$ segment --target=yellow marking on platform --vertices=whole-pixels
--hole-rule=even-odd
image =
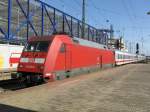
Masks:
[[[0,68],[2,68],[4,63],[4,59],[2,55],[0,55]]]

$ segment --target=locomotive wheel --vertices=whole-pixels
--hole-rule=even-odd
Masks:
[[[27,88],[28,87],[29,87],[37,85],[42,83],[41,79],[38,77],[38,78],[31,75],[31,77],[29,74],[28,77],[27,75],[25,79],[26,79],[24,82]]]
[[[34,85],[34,82],[32,82],[30,77],[27,76],[25,81],[24,82],[26,86],[26,87],[30,87]]]

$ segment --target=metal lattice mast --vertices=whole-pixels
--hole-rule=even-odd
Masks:
[[[84,38],[85,34],[85,0],[83,0],[82,5],[82,34],[81,38]]]

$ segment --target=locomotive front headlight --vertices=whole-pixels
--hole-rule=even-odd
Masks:
[[[29,58],[22,58],[21,57],[20,62],[24,62],[25,63],[29,62]]]
[[[35,58],[35,63],[42,64],[45,62],[45,58]]]

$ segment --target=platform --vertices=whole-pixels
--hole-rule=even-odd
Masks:
[[[53,82],[46,84],[38,86],[25,89],[12,92],[8,92],[7,94],[0,94],[0,108],[1,112],[8,112],[5,110],[10,110],[20,112],[132,112],[150,112],[150,64],[131,64],[129,65],[122,66],[93,73],[79,76],[67,79],[60,81]]]

